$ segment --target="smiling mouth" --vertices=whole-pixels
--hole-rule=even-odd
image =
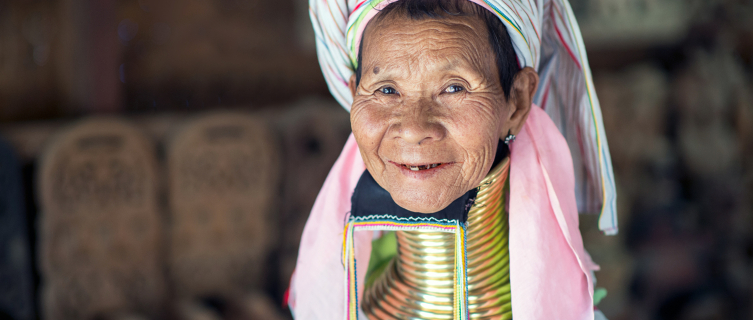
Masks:
[[[412,171],[419,171],[431,169],[435,168],[439,166],[443,165],[443,163],[433,163],[435,164],[420,165],[412,166],[414,165],[400,164],[400,166],[401,166]]]

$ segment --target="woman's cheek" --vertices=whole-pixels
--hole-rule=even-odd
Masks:
[[[351,123],[352,129],[358,143],[361,148],[371,149],[376,148],[384,133],[385,122],[383,118],[379,113],[379,107],[368,103],[361,103],[353,108],[351,111]]]
[[[466,166],[464,166],[464,174],[469,183],[473,184],[481,180],[485,175],[494,159],[495,151],[498,143],[499,115],[490,108],[481,104],[468,104],[464,110],[463,114],[457,114],[453,115],[453,129],[456,143],[464,150]]]
[[[455,112],[452,118],[454,123],[453,127],[459,143],[477,148],[483,145],[496,142],[499,129],[499,115],[489,108],[476,105],[463,108],[461,112]]]

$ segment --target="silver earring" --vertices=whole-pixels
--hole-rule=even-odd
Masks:
[[[516,137],[516,136],[510,133],[510,131],[508,131],[508,135],[505,137],[504,142],[504,143],[508,145],[517,138]]]

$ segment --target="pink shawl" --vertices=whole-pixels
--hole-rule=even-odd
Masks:
[[[575,196],[575,182],[572,158],[567,143],[557,127],[542,109],[534,105],[523,129],[511,145],[509,217],[510,233],[509,237],[510,269],[513,317],[517,319],[536,320],[594,320],[592,271],[599,270],[584,250],[578,226],[578,214]],[[337,161],[331,170],[317,198],[303,233],[296,267],[289,290],[289,305],[295,318],[301,320],[319,319],[323,320],[344,319],[346,307],[344,303],[344,269],[342,260],[343,234],[347,214],[351,209],[351,196],[365,168],[355,140],[351,135]],[[357,269],[357,283],[363,284],[371,250],[372,232],[363,231],[355,233],[355,257],[361,267]],[[358,285],[358,297],[360,302],[364,286]]]

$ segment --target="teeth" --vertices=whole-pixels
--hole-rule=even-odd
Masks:
[[[423,165],[418,166],[402,165],[408,168],[412,171],[417,171],[429,169],[434,168],[440,165],[440,163],[435,163],[437,164]]]

